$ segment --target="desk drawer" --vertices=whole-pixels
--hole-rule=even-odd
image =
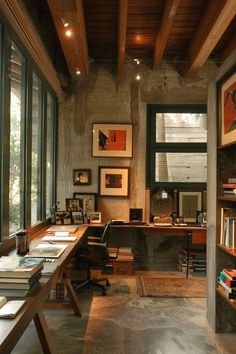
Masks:
[[[134,263],[132,259],[132,261],[122,260],[114,260],[113,273],[115,275],[133,275],[134,269]]]

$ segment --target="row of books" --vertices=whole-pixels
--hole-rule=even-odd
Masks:
[[[220,240],[220,244],[226,247],[231,248],[236,248],[236,217],[234,209],[228,208],[221,208],[221,221]]]
[[[220,273],[218,280],[218,284],[219,288],[221,288],[227,298],[233,302],[236,302],[236,269],[226,268],[224,268]]]
[[[224,183],[223,186],[223,190],[224,196],[233,197],[235,197],[236,199],[236,182],[234,183]]]
[[[188,266],[188,271],[191,272],[205,272],[206,270],[206,252],[198,249],[194,249],[189,251],[189,261],[187,255],[187,251],[186,249],[182,249],[178,254],[178,258],[177,267],[180,271],[185,272],[186,272]]]
[[[17,298],[18,297],[25,297],[33,287],[37,285],[40,278],[42,274],[43,264],[43,259],[39,258],[27,257],[22,258],[20,257],[2,256],[0,259],[0,296],[11,297]]]

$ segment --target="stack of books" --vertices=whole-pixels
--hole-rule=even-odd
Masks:
[[[131,247],[121,247],[118,249],[117,260],[133,260],[133,256],[132,249]]]
[[[108,247],[109,257],[109,259],[113,259],[117,258],[118,252],[118,248],[116,247]]]
[[[226,268],[224,268],[220,273],[218,280],[219,287],[222,289],[227,298],[234,302],[236,302],[236,269]]]
[[[189,252],[189,258],[188,271],[191,272],[206,272],[206,252],[202,250],[198,249],[191,249]],[[178,257],[178,261],[177,265],[178,269],[182,271],[182,272],[186,272],[187,268],[187,250],[183,249],[179,252]]]
[[[6,256],[2,256],[0,259],[0,296],[10,297],[14,297],[16,298],[21,297],[25,297],[33,287],[37,285],[42,273],[43,265],[43,260],[38,258],[16,257]]]
[[[235,197],[236,199],[236,182],[234,183],[224,183],[223,186],[223,190],[224,196],[231,197]]]

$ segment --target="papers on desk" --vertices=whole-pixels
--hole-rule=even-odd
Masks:
[[[59,241],[60,243],[60,241],[73,242],[77,239],[76,238],[75,236],[57,236],[50,235],[48,236],[44,236],[42,237],[42,241],[48,241],[48,242],[50,241],[55,242]]]
[[[60,244],[40,243],[32,250],[25,256],[27,257],[31,257],[50,258],[59,258],[60,256],[68,246],[68,244]]]

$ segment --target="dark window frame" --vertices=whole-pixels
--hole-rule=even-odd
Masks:
[[[184,152],[207,152],[207,143],[171,143],[173,142],[160,143],[156,142],[156,113],[207,113],[207,106],[204,104],[175,104],[171,105],[155,104],[147,104],[147,114],[146,157],[146,189],[168,189],[187,190],[201,191],[206,190],[206,183],[198,182],[155,182],[155,156],[156,152],[175,152],[179,153]]]

